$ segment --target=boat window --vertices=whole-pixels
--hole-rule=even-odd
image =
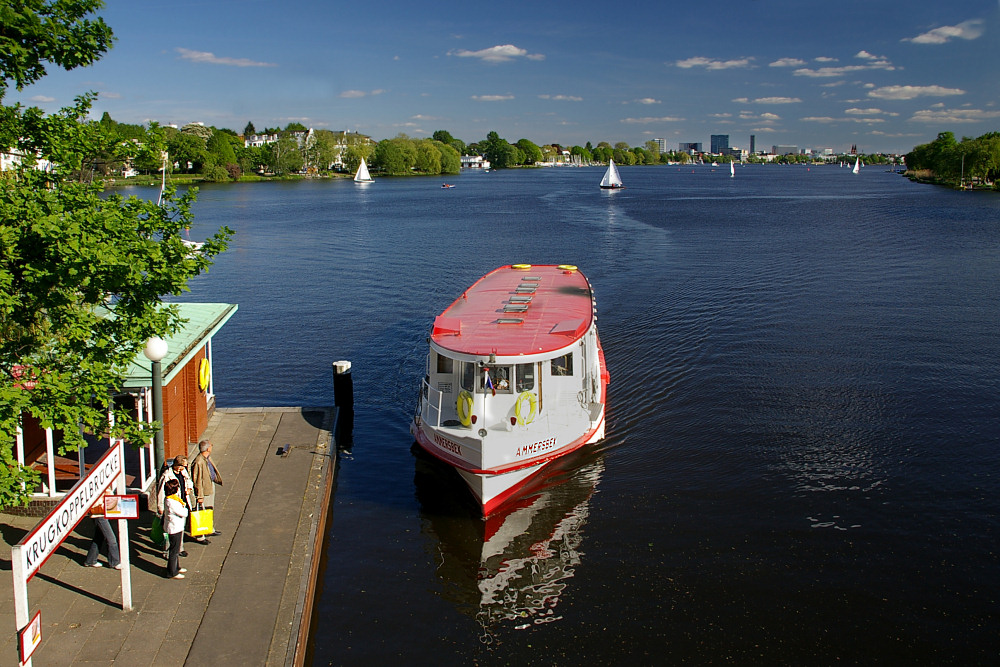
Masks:
[[[516,391],[519,393],[524,391],[528,391],[534,388],[535,380],[535,364],[531,363],[521,364],[516,365]]]
[[[559,358],[552,359],[550,363],[550,372],[552,376],[573,376],[573,353],[569,353]]]
[[[488,392],[511,393],[511,366],[492,366],[483,368],[481,383],[481,387],[484,393]]]
[[[454,360],[450,358],[437,354],[437,373],[449,374],[453,373],[454,367]]]
[[[461,388],[466,391],[473,392],[475,388],[475,371],[476,367],[474,363],[463,362],[462,365],[462,369]]]

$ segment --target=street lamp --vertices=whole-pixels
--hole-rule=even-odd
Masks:
[[[151,361],[152,387],[153,420],[160,423],[161,427],[156,433],[154,439],[154,451],[155,467],[154,474],[158,474],[164,463],[165,458],[164,447],[162,404],[162,380],[161,361],[166,355],[168,351],[168,344],[157,335],[149,338],[144,349],[144,355]]]

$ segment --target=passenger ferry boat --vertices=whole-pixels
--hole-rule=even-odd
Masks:
[[[590,283],[576,266],[515,264],[497,268],[472,285],[434,321],[417,412],[410,429],[419,447],[455,468],[470,487],[486,517],[520,492],[547,463],[604,437],[606,393],[609,377],[596,326],[596,305]]]

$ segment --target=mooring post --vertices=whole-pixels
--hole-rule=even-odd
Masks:
[[[334,403],[338,410],[337,421],[334,434],[338,449],[349,450],[352,444],[354,413],[353,381],[351,373],[351,361],[340,360],[333,363],[334,379]]]

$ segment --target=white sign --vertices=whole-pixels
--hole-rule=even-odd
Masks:
[[[41,642],[41,632],[40,611],[38,611],[26,627],[20,634],[20,646],[21,664],[26,663],[30,658],[35,650]]]
[[[105,490],[109,488],[119,475],[123,474],[123,442],[119,440],[109,450],[93,467],[81,481],[77,483],[60,504],[49,513],[45,520],[41,523],[12,550],[12,557],[20,559],[21,573],[25,581],[29,581],[45,561],[69,535],[82,519],[88,515],[89,509]]]

